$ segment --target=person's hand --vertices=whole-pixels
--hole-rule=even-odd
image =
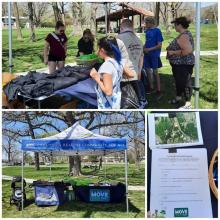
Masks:
[[[45,58],[44,60],[44,64],[47,65],[48,65],[48,58]]]
[[[168,50],[167,53],[168,56],[172,56],[175,55],[174,51]]]
[[[144,53],[146,53],[150,52],[150,48],[144,48]]]
[[[100,76],[98,72],[97,72],[95,68],[92,68],[91,72],[90,70],[90,74],[91,78],[92,78],[96,81],[99,81],[100,80]]]

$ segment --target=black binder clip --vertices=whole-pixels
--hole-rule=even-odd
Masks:
[[[168,151],[170,153],[177,153],[177,149],[175,148],[169,148]]]

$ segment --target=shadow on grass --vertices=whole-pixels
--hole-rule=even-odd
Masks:
[[[169,100],[175,98],[175,96],[176,92],[174,79],[172,73],[160,73],[161,86],[161,90],[163,94],[163,95],[160,100],[157,100],[157,96],[156,93],[155,93],[148,95],[147,94],[147,99],[148,103],[147,108],[152,109],[174,109],[176,108],[175,105],[172,105],[168,103]]]
[[[39,44],[35,44],[35,47],[18,48],[14,49],[13,50],[13,56],[14,58],[19,57],[32,57],[34,55],[43,55],[43,53],[44,45]],[[69,57],[73,57],[76,56],[78,49],[77,45],[69,44],[67,48],[69,53],[71,50],[71,54],[68,53]],[[2,52],[3,57],[7,57],[8,60],[8,47],[7,49],[3,49]]]
[[[34,48],[30,47],[28,49],[28,47],[24,49],[25,48],[19,48],[13,49],[13,55],[14,59],[16,57],[24,57],[22,56],[28,57],[32,57],[32,56],[40,53],[43,54],[43,47],[38,45]],[[3,55],[6,54],[8,54],[8,50],[2,50]]]
[[[106,212],[113,213],[117,211],[118,212],[126,212],[126,203],[115,203],[117,204],[109,203],[96,203],[98,204],[92,203],[87,203],[79,201],[74,201],[72,202],[65,203],[62,205],[57,207],[56,211],[58,212],[61,211],[78,212],[76,211],[84,212],[82,218],[90,218],[94,212]],[[140,209],[139,209],[130,202],[130,199],[129,202],[129,212],[136,213],[137,216],[141,211]]]
[[[215,65],[213,64],[218,64],[218,60],[214,61],[216,60],[214,60],[209,57],[201,57],[200,60],[201,61],[212,64]]]
[[[161,90],[163,94],[162,98],[159,100],[157,100],[157,95],[156,93],[148,95],[147,94],[147,98],[148,104],[146,108],[151,109],[176,109],[180,106],[176,106],[168,103],[168,101],[175,98],[176,94],[175,82],[172,73],[160,73],[161,85]],[[217,90],[216,81],[204,77],[200,80],[200,99],[204,100],[205,101],[218,103],[216,96]],[[207,59],[202,61],[215,65],[216,63]],[[193,75],[192,80],[192,84],[194,87],[195,83],[195,78]],[[180,103],[180,105],[184,104],[185,103]],[[194,89],[193,91],[193,96],[194,94]]]
[[[25,203],[24,204],[24,208],[26,208],[34,203],[35,203],[35,202],[34,198],[30,198],[32,199],[27,199]]]

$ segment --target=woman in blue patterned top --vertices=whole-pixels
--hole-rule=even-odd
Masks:
[[[104,60],[104,62],[99,69],[98,72],[93,68],[90,73],[90,75],[97,83],[96,91],[97,95],[98,109],[120,109],[121,101],[121,93],[120,84],[122,77],[123,71],[123,67],[121,63],[121,54],[119,49],[117,43],[116,39],[111,37],[104,37],[99,40],[98,45],[98,56]]]

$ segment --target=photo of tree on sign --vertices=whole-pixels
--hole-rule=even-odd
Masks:
[[[155,117],[155,126],[156,140],[156,144],[165,144],[186,143],[193,143],[198,141],[199,140],[197,128],[196,114],[193,112],[189,112],[187,113],[175,113],[177,114],[170,116],[172,117]]]

